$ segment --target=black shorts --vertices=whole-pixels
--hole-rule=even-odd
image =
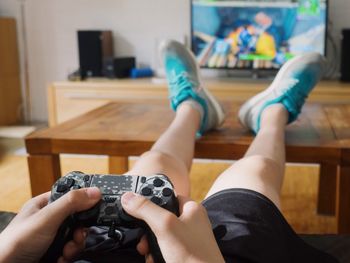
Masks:
[[[268,198],[257,192],[245,189],[228,189],[215,194],[202,202],[208,212],[209,218],[212,224],[214,233],[221,251],[226,261],[238,263],[245,262],[287,263],[292,262],[338,262],[335,258],[310,246],[303,241],[292,229],[278,209]]]
[[[213,227],[213,231],[221,251],[227,263],[228,262],[242,263],[261,262],[267,263],[312,262],[318,263],[325,262],[338,262],[335,258],[314,248],[306,243],[294,232],[276,206],[267,198],[261,194],[247,189],[229,189],[217,193],[202,202],[207,211]],[[88,244],[89,248],[82,258],[88,262],[132,262],[144,262],[144,260],[137,252],[134,248],[137,241],[132,236],[138,236],[137,231],[128,237],[122,247],[114,245],[100,230],[92,229],[93,234],[89,235]]]

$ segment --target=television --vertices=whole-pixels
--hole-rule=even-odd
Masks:
[[[191,28],[192,50],[195,55],[200,66],[204,68],[223,69],[278,69],[288,60],[296,55],[311,52],[318,52],[322,55],[326,55],[327,22],[328,16],[328,0],[322,0],[205,0],[191,0]]]

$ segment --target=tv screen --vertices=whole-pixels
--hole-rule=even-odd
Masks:
[[[239,69],[278,69],[289,59],[296,55],[311,52],[318,52],[325,55],[326,45],[327,17],[327,0],[248,0],[244,1],[232,0],[192,0],[192,49],[201,67],[210,68]]]

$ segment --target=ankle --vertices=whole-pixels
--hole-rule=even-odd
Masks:
[[[176,116],[181,118],[182,117],[187,120],[191,120],[191,123],[195,125],[198,131],[200,124],[203,118],[204,112],[201,106],[195,101],[191,100],[187,100],[182,103],[177,107],[176,112]]]
[[[199,113],[200,120],[202,120],[204,116],[204,110],[202,106],[196,101],[191,99],[190,99],[181,103],[178,107],[176,111],[181,111],[183,108],[189,110],[189,111],[193,111],[197,112],[198,115]]]
[[[264,110],[261,114],[261,128],[266,127],[285,127],[288,122],[289,114],[286,108],[285,108],[283,104],[278,103],[267,107]]]

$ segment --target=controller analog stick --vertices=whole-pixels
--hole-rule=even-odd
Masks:
[[[144,196],[150,196],[152,193],[152,189],[148,187],[146,187],[141,190],[141,194]]]
[[[166,197],[170,196],[174,193],[173,192],[170,188],[164,188],[162,191],[162,195]]]
[[[157,205],[161,205],[162,201],[162,199],[158,197],[155,196],[151,198],[151,201]]]

